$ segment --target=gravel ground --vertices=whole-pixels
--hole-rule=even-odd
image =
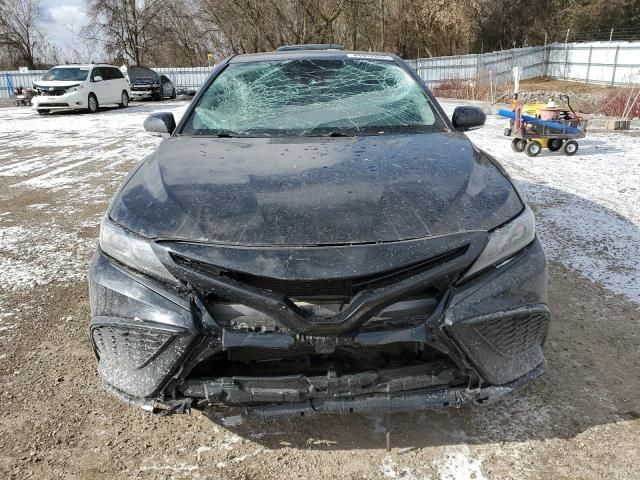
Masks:
[[[112,399],[101,390],[87,334],[88,304],[85,274],[97,237],[99,221],[116,187],[133,164],[152,151],[159,139],[144,134],[141,122],[150,111],[169,110],[180,116],[187,104],[176,102],[134,104],[127,110],[109,109],[95,115],[63,114],[40,116],[28,108],[7,107],[0,110],[0,437],[0,478],[165,479],[339,478],[434,479],[564,479],[637,478],[640,453],[640,173],[640,138],[595,133],[581,142],[581,151],[572,158],[546,152],[535,160],[511,151],[499,118],[490,116],[486,127],[469,134],[478,145],[495,155],[512,175],[536,212],[540,235],[550,259],[550,301],[554,319],[546,348],[547,371],[536,384],[507,400],[478,408],[395,414],[389,418],[392,452],[385,452],[384,418],[378,415],[255,421],[240,419],[235,411],[209,411],[162,418],[152,417]]]

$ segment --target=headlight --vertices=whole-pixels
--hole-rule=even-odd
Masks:
[[[80,85],[76,85],[71,87],[66,90],[66,93],[70,93],[78,91],[83,87]]]
[[[482,252],[465,276],[467,277],[489,266],[498,264],[502,261],[507,259],[531,243],[535,237],[535,226],[533,213],[526,205],[524,211],[514,219],[502,227],[497,229],[490,233],[488,241]]]
[[[114,223],[106,216],[103,220],[100,227],[100,246],[103,252],[135,270],[165,281],[174,284],[179,284],[178,280],[170,273],[158,259],[153,250],[149,241]]]

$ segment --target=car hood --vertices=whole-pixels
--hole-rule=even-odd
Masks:
[[[239,138],[173,137],[163,141],[153,155],[140,165],[124,184],[110,211],[111,219],[137,233],[153,238],[185,240],[238,245],[329,245],[397,241],[495,228],[518,214],[523,206],[511,183],[497,166],[460,133],[429,133],[424,134],[323,138]]]
[[[71,81],[65,81],[55,80],[49,81],[39,80],[34,82],[33,81],[33,85],[40,88],[55,87],[59,88],[62,87],[67,87],[76,86],[83,82],[81,80]]]
[[[155,72],[147,68],[143,67],[136,66],[132,66],[127,68],[127,74],[131,83],[151,83],[159,81],[159,75]]]

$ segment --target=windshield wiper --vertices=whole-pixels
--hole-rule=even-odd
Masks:
[[[336,137],[350,137],[355,136],[355,129],[351,129],[331,130],[325,127],[317,127],[310,130],[305,133],[306,136]]]
[[[345,137],[354,136],[352,135],[348,135],[343,132],[337,131],[332,131],[332,132],[325,134],[321,135],[323,136],[330,137]]]
[[[197,130],[194,132],[196,135],[207,136],[215,136],[221,138],[229,138],[240,137],[241,135],[237,132],[229,130]]]

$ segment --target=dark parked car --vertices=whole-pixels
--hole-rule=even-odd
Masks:
[[[177,126],[170,112],[154,114],[145,121],[146,130],[165,137],[153,155],[137,166],[119,189],[101,225],[100,244],[90,267],[91,337],[104,387],[118,397],[148,410],[170,413],[208,404],[244,405],[252,416],[421,409],[483,402],[504,396],[533,381],[544,369],[543,347],[549,324],[546,288],[546,260],[535,232],[533,215],[499,164],[461,133],[484,124],[485,115],[475,107],[457,107],[450,121],[426,86],[404,61],[394,55],[344,51],[335,47],[301,46],[265,54],[233,56],[215,68]]]
[[[135,100],[147,99],[160,100],[167,98],[176,99],[176,89],[170,79],[165,75],[158,75],[154,70],[141,66],[133,66],[127,68],[127,73],[131,87],[132,98]]]

